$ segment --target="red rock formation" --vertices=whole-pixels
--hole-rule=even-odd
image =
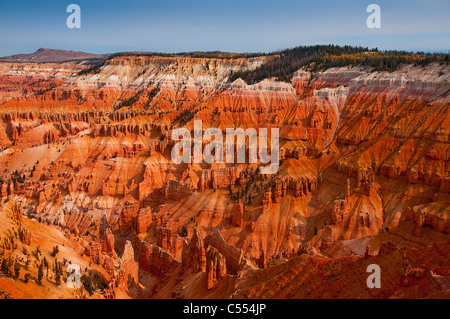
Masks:
[[[200,237],[199,231],[195,227],[192,238],[189,240],[185,239],[183,243],[182,260],[183,269],[193,269],[194,272],[205,271],[206,264],[205,249],[203,241]]]
[[[162,248],[167,251],[173,256],[180,260],[183,247],[183,239],[177,234],[171,231],[170,229],[161,227],[156,227],[156,244]]]
[[[414,221],[418,227],[422,227],[428,225],[440,232],[450,233],[450,206],[449,202],[440,202],[438,201],[430,204],[420,205],[416,206],[411,209],[405,210],[405,217],[406,219]]]
[[[141,209],[138,213],[137,217],[135,220],[135,226],[134,228],[137,234],[142,234],[146,233],[150,226],[153,220],[152,211],[150,207],[146,207],[148,208]]]
[[[106,230],[110,228],[110,225],[108,221],[107,214],[105,213],[103,213],[100,220],[99,232],[99,236],[102,237],[103,237],[106,231]]]
[[[223,255],[226,261],[226,268],[228,273],[232,274],[236,274],[240,265],[242,261],[243,255],[242,257],[242,252],[232,245],[226,242],[218,229],[216,229],[204,239],[205,246],[211,246],[218,250],[217,251]]]
[[[423,278],[425,275],[426,269],[422,268],[415,268],[411,266],[410,262],[406,259],[404,259],[402,273],[404,277],[410,276],[418,278]]]
[[[81,212],[67,212],[64,216],[64,218],[65,226],[74,231],[76,229],[78,233],[84,233],[86,229],[87,230],[90,225],[92,221],[92,220],[89,214]]]
[[[134,220],[137,217],[139,209],[139,204],[138,202],[134,202],[126,201],[124,204],[120,213],[119,224],[120,229],[122,234],[132,233],[131,232],[133,226]]]
[[[264,193],[263,202],[263,210],[265,211],[270,209],[272,204],[272,190],[270,187],[267,192]]]
[[[150,272],[155,275],[160,276],[171,271],[179,265],[179,261],[173,258],[170,253],[166,251],[160,247],[149,243],[145,241],[141,243],[139,255],[139,266],[140,268]]]
[[[235,277],[237,297],[245,289],[249,296],[270,295],[292,296],[288,291],[316,293],[323,286],[307,280],[314,275],[330,291],[327,281],[335,266],[341,271],[338,277],[363,271],[351,263],[358,256],[365,256],[365,262],[383,260],[400,275],[398,250],[412,246],[426,246],[446,239],[449,232],[449,204],[450,182],[448,166],[449,117],[448,64],[404,65],[394,72],[375,72],[368,67],[335,68],[313,73],[298,69],[290,84],[267,79],[251,86],[239,79],[231,83],[226,81],[231,71],[252,69],[274,57],[207,59],[180,57],[123,56],[110,59],[95,73],[77,74],[84,66],[66,64],[0,63],[0,196],[23,202],[23,215],[66,228],[81,236],[89,233],[102,241],[86,239],[86,255],[110,274],[115,275],[114,257],[106,255],[115,249],[111,229],[121,231],[116,244],[128,237],[139,251],[139,266],[153,274],[169,278],[167,285],[183,286],[202,271],[207,271],[208,286],[213,287],[225,273]],[[254,173],[261,164],[173,163],[169,154],[175,142],[169,137],[172,129],[184,126],[192,132],[194,119],[201,119],[205,128],[280,128],[280,169],[271,176]],[[115,287],[137,276],[128,246],[120,270],[105,294],[107,298],[119,295]],[[170,286],[160,290],[144,287],[145,297],[171,297]],[[249,289],[246,275],[255,263],[260,268]],[[432,291],[407,274],[408,285],[416,285],[416,291]],[[409,275],[421,274],[423,282],[438,280],[427,273],[405,270]],[[271,278],[289,283],[288,288],[277,290]],[[183,267],[182,284],[175,278],[180,259]],[[440,253],[434,258],[435,265],[446,262],[446,254]],[[425,269],[419,260],[406,269]],[[193,237],[189,240],[179,237],[180,229]],[[269,287],[256,286],[265,277]],[[396,239],[396,247],[381,242]],[[195,290],[185,289],[182,296],[187,296]],[[370,254],[369,243],[375,253],[379,247],[379,255]],[[295,285],[299,277],[305,288]],[[216,295],[229,288],[209,292]],[[331,267],[326,274],[319,267]],[[436,272],[446,273],[445,265]],[[440,252],[446,248],[431,246]],[[328,257],[321,260],[316,255]]]
[[[56,142],[57,138],[57,137],[53,131],[49,131],[44,134],[44,143],[47,144]]]
[[[211,246],[208,246],[205,253],[206,255],[206,264],[207,284],[207,288],[210,289],[214,286],[217,281],[224,277],[227,271],[226,266],[226,261],[224,256],[215,248]]]
[[[398,247],[395,243],[391,242],[386,242],[381,245],[378,252],[378,256],[385,256],[394,253],[399,252],[399,248]]]
[[[91,258],[92,261],[98,264],[100,263],[101,250],[102,250],[101,244],[98,242],[92,242],[86,247],[84,253]]]
[[[237,227],[242,227],[243,223],[243,214],[244,212],[243,205],[239,200],[238,204],[237,204],[234,206],[231,218],[231,224]]]
[[[108,285],[104,290],[103,295],[105,299],[115,299],[116,297],[115,284],[115,280],[113,277],[112,279]]]
[[[108,254],[114,254],[114,244],[115,240],[111,230],[109,227],[105,232],[102,241],[102,251],[107,253]]]
[[[158,202],[163,202],[167,200],[174,200],[178,201],[192,194],[192,190],[190,186],[181,183],[175,180],[169,180],[165,182],[161,188],[155,189],[151,196],[151,200]]]
[[[198,187],[200,190],[204,190],[208,188],[216,189],[219,188],[231,186],[233,189],[236,182],[239,177],[239,170],[236,166],[231,168],[221,168],[209,170],[202,170],[202,174],[199,183]]]
[[[133,282],[137,284],[139,282],[138,275],[138,264],[135,260],[134,250],[130,241],[126,241],[124,252],[120,261],[119,268],[115,275],[115,278],[117,285],[125,284],[127,285],[133,283]]]
[[[260,256],[257,261],[257,263],[258,267],[263,269],[267,267],[267,260],[265,254],[263,250],[261,250],[261,252]]]

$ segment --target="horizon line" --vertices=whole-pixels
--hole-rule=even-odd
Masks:
[[[21,52],[10,54],[6,56],[1,56],[0,59],[17,55],[28,54],[32,54],[42,49],[53,50],[69,51],[82,53],[96,55],[109,55],[129,53],[136,54],[140,53],[145,54],[172,54],[176,55],[180,54],[199,53],[217,53],[240,54],[250,54],[271,55],[279,53],[286,50],[301,47],[306,47],[323,46],[332,45],[338,47],[346,47],[344,46],[367,48],[368,51],[375,51],[383,53],[386,52],[403,52],[413,54],[421,53],[428,54],[450,54],[450,49],[446,51],[430,50],[426,51],[422,50],[413,50],[391,49],[378,49],[378,47],[374,47],[370,48],[366,46],[348,44],[344,45],[330,43],[328,44],[322,44],[300,45],[278,49],[271,51],[240,51],[206,50],[182,51],[156,51],[134,50],[117,51],[97,53],[77,50],[79,49],[68,49],[44,47],[40,47],[31,52]]]

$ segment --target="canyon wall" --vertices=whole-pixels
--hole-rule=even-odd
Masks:
[[[417,242],[424,246],[448,238],[450,197],[450,116],[449,65],[433,63],[425,66],[405,65],[393,72],[379,72],[367,67],[340,67],[312,73],[306,69],[297,70],[289,84],[269,78],[250,86],[241,79],[229,82],[231,72],[254,69],[274,57],[218,59],[175,57],[118,56],[108,60],[94,71],[84,73],[81,66],[59,64],[0,63],[0,194],[3,202],[14,197],[22,201],[23,215],[66,228],[76,235],[94,238],[85,253],[115,272],[115,286],[140,282],[137,267],[153,276],[199,276],[204,273],[204,286],[208,291],[248,269],[268,268],[290,260],[307,246],[307,251],[329,258],[363,255],[369,243],[372,249],[380,249],[380,243],[393,232],[402,246]],[[169,136],[174,128],[184,127],[193,132],[193,120],[202,120],[203,128],[216,127],[225,132],[225,128],[280,128],[280,166],[277,174],[261,175],[259,163],[175,163],[170,159],[173,142]]]

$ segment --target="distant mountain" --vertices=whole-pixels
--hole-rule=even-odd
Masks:
[[[5,62],[13,62],[44,63],[74,61],[87,60],[91,63],[100,60],[104,60],[108,58],[111,54],[94,54],[77,51],[74,51],[57,49],[40,48],[36,52],[28,54],[20,54],[3,57],[0,57],[0,61]]]

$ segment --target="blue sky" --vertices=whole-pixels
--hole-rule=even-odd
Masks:
[[[386,1],[376,0],[329,0],[325,1],[283,0],[197,0],[99,1],[63,0],[47,1],[0,1],[0,56],[33,52],[40,47],[74,50],[96,53],[110,53],[122,51],[145,51],[172,52],[217,50],[235,52],[267,52],[299,45],[322,44],[345,44],[367,46],[371,48],[449,52],[450,48],[450,0],[417,1],[413,0]],[[69,29],[66,25],[66,8],[71,2],[81,6],[81,29]],[[369,29],[366,25],[366,7],[373,2],[381,7],[381,29]]]

